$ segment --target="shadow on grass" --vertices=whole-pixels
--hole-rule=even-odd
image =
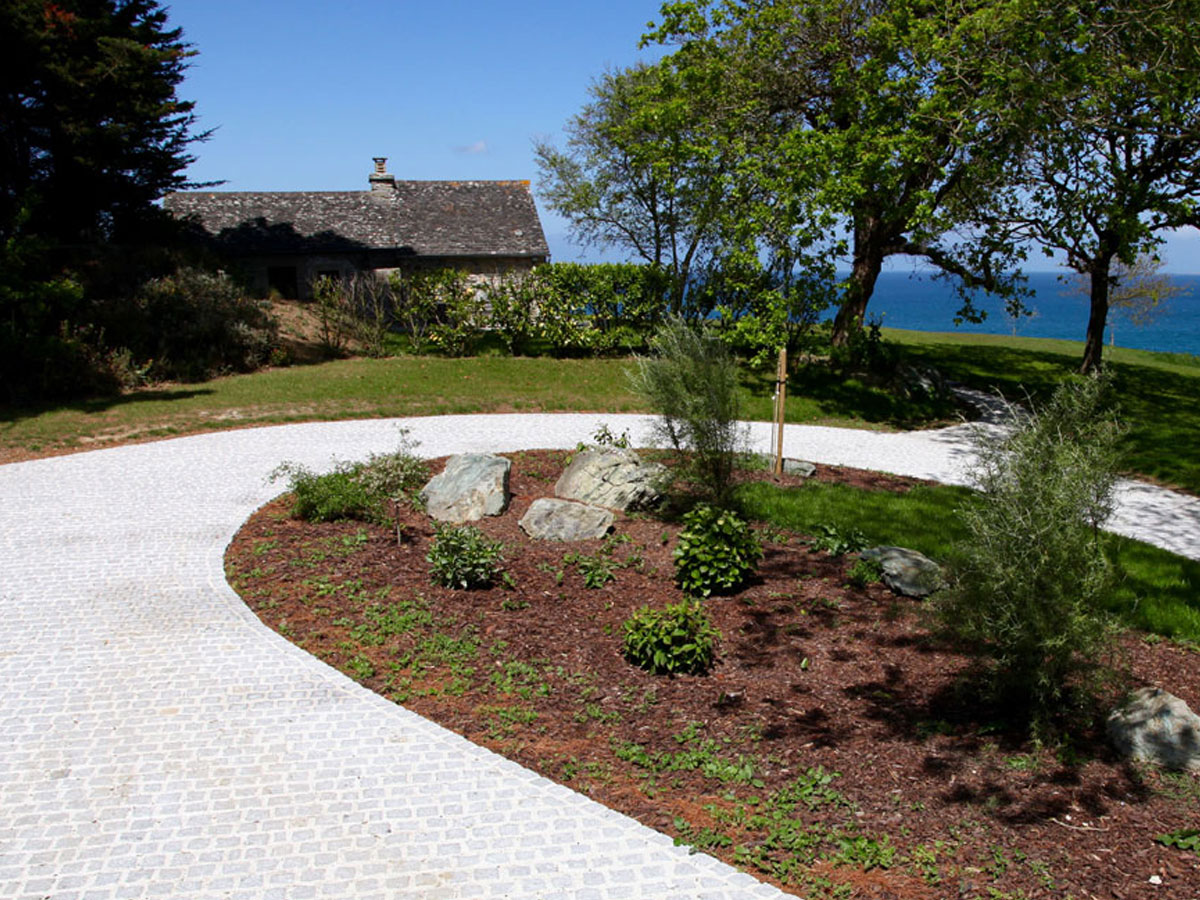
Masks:
[[[858,377],[843,375],[821,364],[805,365],[789,376],[788,389],[789,403],[788,422],[801,422],[811,418],[802,410],[797,415],[801,400],[804,407],[813,408],[821,416],[832,418],[858,419],[869,423],[909,429],[916,428],[947,418],[953,413],[953,404],[908,399]],[[750,396],[748,412],[756,419],[771,419],[771,397],[775,391],[773,374],[755,373],[744,377],[743,384]]]
[[[1124,362],[1111,362],[1120,419],[1129,427],[1124,442],[1126,468],[1200,495],[1200,380],[1167,370]],[[985,391],[997,390],[1015,402],[1044,401],[1063,378],[1075,372],[1079,360],[1066,354],[998,346],[967,345],[950,342],[903,346],[903,351],[908,361],[937,367],[948,377]]]
[[[11,405],[0,406],[0,423],[11,425],[23,420],[54,412],[71,411],[87,414],[95,414],[122,407],[130,406],[150,401],[174,401],[214,394],[214,389],[197,387],[193,389],[145,389],[124,394],[75,400],[25,405]]]

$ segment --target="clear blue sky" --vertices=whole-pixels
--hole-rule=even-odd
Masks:
[[[227,190],[365,190],[374,155],[389,157],[389,170],[400,179],[528,179],[537,182],[531,142],[544,136],[563,142],[562,126],[587,102],[589,85],[602,72],[662,53],[637,48],[647,22],[657,18],[660,0],[610,0],[606,2],[446,0],[435,2],[404,0],[241,0],[166,0],[170,18],[197,52],[178,95],[196,102],[200,128],[215,129],[209,141],[193,147],[197,160],[187,173],[193,181],[224,181]],[[1172,237],[1166,249],[1167,270],[1200,273],[1200,235],[1193,230]],[[554,260],[598,259],[570,242],[564,224],[538,201]]]

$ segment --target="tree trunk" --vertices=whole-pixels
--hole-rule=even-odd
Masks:
[[[872,295],[877,278],[882,266],[884,241],[877,231],[877,221],[872,219],[866,224],[855,228],[855,248],[852,271],[846,287],[846,295],[835,317],[832,336],[832,345],[841,347],[847,344],[852,333],[862,328],[866,308]]]
[[[1109,295],[1110,283],[1109,270],[1112,254],[1103,254],[1093,262],[1089,272],[1090,286],[1090,314],[1083,357],[1079,371],[1083,374],[1088,374],[1099,368],[1102,362],[1103,340],[1109,306]]]

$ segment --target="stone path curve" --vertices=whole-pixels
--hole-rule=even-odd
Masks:
[[[769,898],[782,894],[704,855],[690,855],[665,837],[495,755],[365,690],[263,627],[226,585],[222,568],[223,550],[246,516],[280,490],[265,477],[283,459],[321,468],[395,448],[397,419],[295,425],[225,432],[0,466],[0,897],[105,900],[124,898],[297,898]],[[787,455],[961,482],[968,455],[961,428],[908,436],[788,426]],[[404,420],[426,453],[575,446],[604,420],[614,432],[646,433],[645,417],[574,415],[464,416]],[[1200,501],[1141,486],[1125,486],[1115,527],[1200,555]],[[752,438],[765,449],[768,426],[755,425]]]

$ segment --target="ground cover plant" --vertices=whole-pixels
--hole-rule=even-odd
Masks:
[[[819,522],[844,535],[856,529],[875,542],[905,543],[938,557],[936,518],[950,529],[963,492],[896,477],[821,466],[813,481],[741,471],[736,495],[764,550],[747,584],[727,595],[689,601],[706,617],[713,654],[703,667],[688,665],[696,642],[665,643],[681,649],[675,675],[655,674],[628,661],[627,624],[647,608],[663,613],[688,601],[674,581],[674,552],[683,523],[651,515],[619,516],[609,539],[569,545],[529,542],[515,524],[535,498],[548,495],[567,458],[563,451],[512,453],[512,501],[505,515],[475,523],[488,540],[502,544],[509,584],[463,590],[432,584],[427,558],[438,531],[428,519],[407,508],[401,542],[393,528],[352,520],[310,524],[294,517],[286,496],[262,508],[235,539],[227,553],[227,576],[265,623],[375,691],[686,843],[805,897],[993,898],[1190,896],[1200,890],[1200,858],[1185,845],[1200,821],[1200,787],[1195,778],[1131,766],[1114,757],[1098,728],[1080,729],[1067,744],[1040,747],[960,686],[971,657],[931,634],[917,602],[897,597],[864,572],[855,577],[855,555],[819,548]],[[1185,644],[1133,631],[1121,637],[1136,680],[1162,684],[1194,706],[1200,704],[1198,656]],[[603,560],[611,578],[589,582],[583,559]],[[893,515],[911,500],[913,515]],[[677,616],[668,635],[689,618]]]

